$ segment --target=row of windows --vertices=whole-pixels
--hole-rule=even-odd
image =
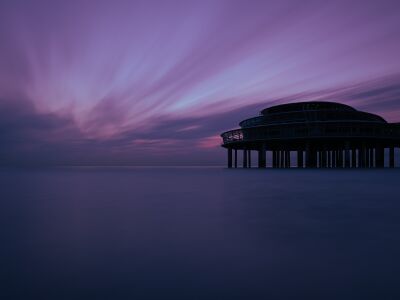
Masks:
[[[343,126],[339,127],[327,126],[322,126],[294,128],[295,127],[279,128],[268,127],[260,128],[256,128],[244,130],[236,130],[225,133],[223,136],[224,143],[246,140],[269,138],[302,137],[325,136],[344,136],[355,137],[359,136],[393,137],[400,138],[400,128],[368,126],[367,124],[355,127],[353,126]]]
[[[344,111],[337,112],[327,111],[315,111],[313,112],[298,112],[281,114],[277,115],[263,116],[248,119],[240,123],[240,126],[243,128],[269,124],[276,123],[290,123],[313,122],[336,121],[367,121],[385,123],[385,122],[381,117],[371,114],[362,112]]]

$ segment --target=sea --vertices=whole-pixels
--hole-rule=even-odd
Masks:
[[[223,167],[51,167],[45,168],[0,168],[0,299],[50,299],[55,300],[72,299],[273,299],[400,299],[400,169],[341,170],[281,169],[227,169]]]

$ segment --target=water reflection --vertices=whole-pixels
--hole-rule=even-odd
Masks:
[[[400,249],[400,222],[398,215],[400,204],[398,200],[400,172],[396,170],[320,170],[229,170],[214,168],[60,168],[56,169],[1,170],[1,208],[2,264],[0,273],[4,286],[0,292],[4,299],[125,299],[129,298],[146,299],[172,298],[177,299],[228,299],[264,298],[373,299],[400,296],[398,285],[400,261],[397,254]]]

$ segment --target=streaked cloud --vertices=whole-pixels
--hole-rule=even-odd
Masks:
[[[400,51],[400,21],[398,17],[399,1],[336,1],[332,3],[317,1],[152,1],[32,1],[5,1],[0,2],[0,128],[2,163],[18,162],[85,163],[175,163],[197,162],[217,163],[222,155],[218,148],[218,134],[235,126],[239,120],[256,114],[261,108],[278,103],[311,100],[338,101],[380,114],[392,121],[400,120],[400,61],[397,56]]]

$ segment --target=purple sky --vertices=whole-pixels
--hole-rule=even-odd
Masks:
[[[107,1],[1,0],[0,5],[0,163],[137,164],[224,164],[225,152],[220,146],[219,133],[235,127],[241,119],[255,115],[264,107],[282,102],[317,100],[339,101],[383,116],[390,121],[400,121],[400,1],[260,1],[254,0],[152,1]]]

